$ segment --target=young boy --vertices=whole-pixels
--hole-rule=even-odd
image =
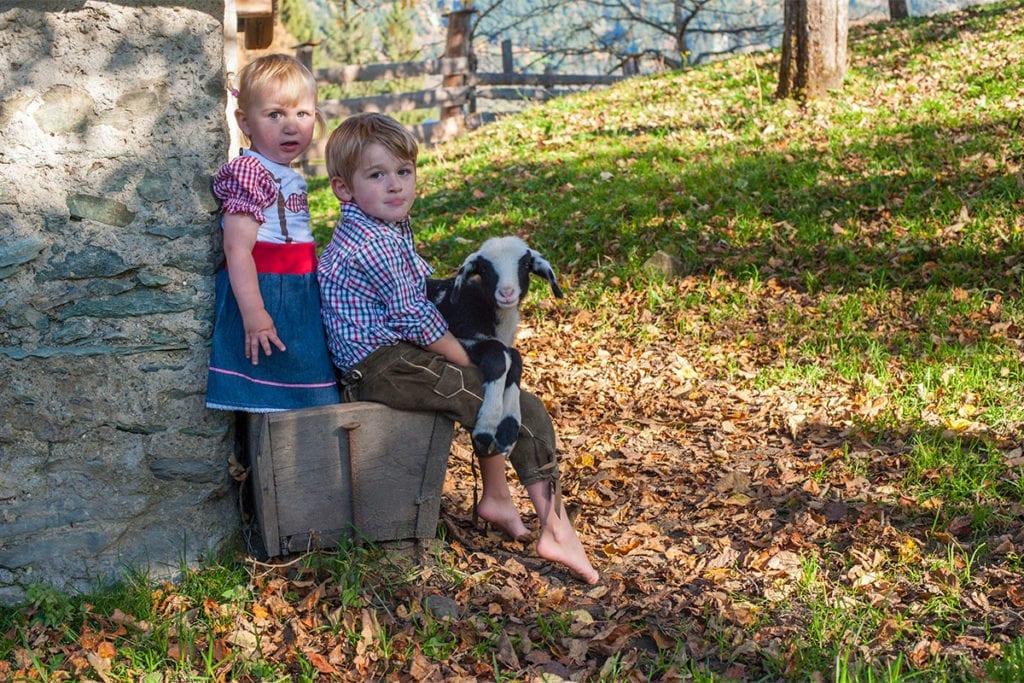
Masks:
[[[434,271],[416,252],[408,215],[415,199],[417,143],[404,126],[387,116],[371,113],[347,117],[331,135],[325,151],[332,190],[341,202],[341,218],[319,261],[318,274],[328,345],[346,400],[376,401],[398,409],[442,412],[472,430],[482,398],[481,374],[470,362],[463,347],[448,330],[446,322],[426,296],[425,279]],[[509,457],[536,510],[541,525],[536,550],[541,557],[562,564],[579,579],[591,585],[599,580],[556,492],[558,475],[554,429],[549,415],[539,398],[524,391],[521,395],[522,424],[518,440]],[[512,501],[502,456],[481,458],[483,490],[476,514],[513,538],[521,538],[529,533]]]

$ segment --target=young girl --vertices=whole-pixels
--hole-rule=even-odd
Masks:
[[[216,277],[216,309],[207,387],[207,407],[258,413],[337,403],[339,397],[323,329],[316,272],[315,245],[309,223],[306,181],[289,165],[310,145],[316,128],[324,123],[317,111],[317,87],[313,74],[294,58],[278,54],[261,57],[242,68],[238,83],[236,120],[251,146],[219,170],[213,181],[214,194],[222,200],[222,220],[225,266]]]

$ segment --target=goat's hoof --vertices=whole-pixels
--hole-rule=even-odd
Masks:
[[[505,417],[498,426],[495,433],[494,438],[497,450],[504,453],[510,452],[517,441],[520,423],[516,418],[510,417]]]
[[[488,457],[497,454],[499,450],[495,441],[494,435],[488,432],[482,432],[472,434],[472,442],[475,453],[477,457]]]

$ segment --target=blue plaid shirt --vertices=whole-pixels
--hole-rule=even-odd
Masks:
[[[440,339],[448,329],[446,321],[426,296],[425,279],[434,271],[416,252],[409,219],[392,224],[367,216],[355,203],[343,202],[341,217],[331,240],[319,259],[318,268],[322,314],[332,360],[339,369],[348,370],[379,348],[404,341],[425,347]]]

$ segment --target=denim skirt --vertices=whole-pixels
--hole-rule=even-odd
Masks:
[[[260,351],[257,366],[245,357],[243,321],[226,272],[223,268],[216,276],[216,310],[207,382],[206,403],[208,408],[259,413],[298,409],[314,406],[339,403],[339,396],[320,311],[320,298],[316,272],[297,274],[260,273],[258,277],[265,308],[273,320],[278,336],[286,347],[285,352],[273,347],[269,356]]]

